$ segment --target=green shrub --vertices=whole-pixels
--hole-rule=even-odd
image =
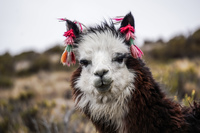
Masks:
[[[40,56],[35,60],[33,61],[31,66],[29,70],[29,71],[35,73],[33,72],[38,72],[40,70],[49,70],[50,68],[50,62],[47,56],[42,55]]]
[[[39,56],[31,62],[31,64],[29,68],[19,71],[16,73],[18,77],[19,76],[26,76],[39,72],[40,70],[44,70],[47,71],[51,69],[51,65],[50,60],[49,60],[47,55],[41,55]]]
[[[11,88],[13,85],[13,80],[10,78],[4,76],[0,76],[0,88]]]
[[[193,33],[191,37],[192,41],[195,43],[200,45],[200,29],[199,29]]]
[[[35,94],[33,92],[29,91],[25,92],[20,93],[17,99],[21,101],[25,101],[26,102],[34,98],[35,96]]]
[[[9,119],[6,117],[4,117],[0,122],[0,133],[7,133],[9,128]]]
[[[33,51],[26,51],[28,52],[24,52],[18,55],[14,56],[14,60],[17,61],[28,60],[32,60],[36,59],[39,55],[39,54]]]
[[[186,106],[190,106],[190,105],[194,100],[195,94],[195,90],[193,90],[190,97],[189,95],[188,97],[188,94],[185,94],[185,97],[182,99],[182,103]]]
[[[14,62],[13,58],[9,53],[5,53],[5,54],[0,56],[0,76],[13,76],[14,72]]]
[[[185,58],[185,57],[189,58],[200,57],[200,29],[199,29],[192,35],[188,37],[187,38],[182,35],[178,36],[176,36],[168,41],[163,47],[163,44],[161,45],[162,47],[156,47],[151,50],[147,52],[147,54],[156,59],[165,60],[175,59],[180,58]]]
[[[46,54],[56,54],[54,53],[58,54],[61,54],[63,52],[64,48],[59,45],[57,45],[49,49],[44,52]]]
[[[26,110],[27,111],[22,112],[21,117],[22,115],[22,121],[23,119],[24,123],[28,128],[31,132],[37,132],[38,129],[37,128],[34,122],[34,119],[36,121],[38,119],[39,111],[37,107],[33,107]]]

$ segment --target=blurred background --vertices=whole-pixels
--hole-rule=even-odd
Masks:
[[[77,65],[69,68],[60,64],[60,57],[64,49],[63,42],[65,38],[63,34],[66,30],[65,23],[59,22],[56,18],[67,18],[71,20],[77,20],[86,25],[85,26],[99,24],[104,20],[117,16],[122,16],[131,11],[135,18],[137,42],[138,46],[141,47],[145,55],[143,59],[150,68],[156,80],[167,94],[170,97],[183,105],[189,106],[192,101],[200,99],[200,23],[199,8],[200,0],[188,0],[183,2],[182,0],[171,0],[165,1],[155,0],[147,1],[131,0],[123,1],[115,0],[114,2],[102,0],[96,1],[88,0],[82,1],[54,0],[0,0],[0,97],[0,133],[40,133],[44,132],[51,133],[92,133],[96,132],[91,123],[80,113],[74,109],[69,81],[72,73],[77,67]]]

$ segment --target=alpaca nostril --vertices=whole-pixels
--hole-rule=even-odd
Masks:
[[[100,77],[102,77],[110,71],[108,70],[105,69],[97,71],[93,74]]]

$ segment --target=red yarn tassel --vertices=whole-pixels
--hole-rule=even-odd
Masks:
[[[71,52],[71,62],[74,66],[76,63],[76,61],[74,52]]]
[[[122,33],[126,33],[125,34],[129,31],[133,32],[134,34],[135,30],[134,27],[129,24],[127,26],[120,28],[120,32]]]
[[[76,37],[73,32],[73,29],[71,29],[69,30],[65,32],[64,32],[63,36],[68,37],[76,38]]]

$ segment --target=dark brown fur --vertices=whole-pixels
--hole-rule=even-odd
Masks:
[[[127,68],[135,71],[136,75],[134,85],[136,90],[132,94],[132,99],[128,103],[129,111],[127,115],[125,116],[124,120],[125,126],[124,130],[128,133],[177,133],[200,132],[200,104],[195,103],[191,108],[185,108],[187,107],[182,108],[179,104],[174,102],[166,97],[164,93],[161,90],[158,85],[154,80],[150,71],[145,65],[142,60],[133,58],[129,56],[126,63]],[[83,111],[92,121],[96,128],[100,133],[116,133],[115,127],[109,122],[105,122],[103,118],[96,122],[90,118],[90,113],[88,107],[84,107]],[[75,87],[77,79],[80,77],[81,67],[79,67],[74,73],[72,77],[71,84],[73,89],[73,93],[74,99],[82,93],[79,88]]]

